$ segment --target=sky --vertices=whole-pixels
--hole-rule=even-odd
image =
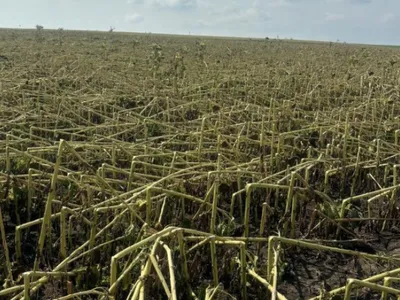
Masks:
[[[33,28],[38,24],[48,28],[55,28],[90,30],[107,30],[112,26],[117,31],[123,31],[222,36],[287,38],[311,40],[338,41],[353,43],[382,44],[400,45],[400,0],[0,0],[0,27],[23,28]]]

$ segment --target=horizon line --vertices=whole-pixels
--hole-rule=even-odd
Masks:
[[[349,42],[338,39],[336,41],[328,40],[299,39],[294,38],[290,37],[291,38],[284,37],[280,38],[279,36],[275,37],[266,36],[264,37],[239,36],[229,35],[215,35],[195,34],[187,33],[189,34],[177,33],[149,32],[125,31],[119,31],[112,27],[109,28],[113,28],[112,33],[133,34],[138,34],[140,35],[147,34],[169,36],[174,36],[206,38],[239,39],[262,40],[287,41],[297,42],[314,43],[327,43],[352,45],[369,46],[375,46],[396,47],[400,46],[395,44],[366,43]],[[56,31],[61,28],[65,31],[84,32],[109,33],[109,30],[95,29],[71,29],[60,27],[56,28],[47,27],[43,27],[43,31]],[[24,30],[33,31],[38,30],[34,27],[0,27],[0,30]]]

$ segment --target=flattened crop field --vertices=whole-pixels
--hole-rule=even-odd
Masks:
[[[215,300],[244,299],[396,299],[400,294],[400,177],[400,89],[399,48],[267,39],[252,39],[44,30],[0,30],[0,299],[182,299]]]

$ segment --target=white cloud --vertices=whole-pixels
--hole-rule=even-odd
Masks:
[[[383,23],[388,23],[395,19],[395,14],[391,13],[387,13],[383,15],[380,18],[380,22]]]
[[[343,14],[329,13],[325,13],[325,17],[324,20],[327,21],[337,21],[342,20],[344,19],[344,15]]]
[[[197,0],[126,0],[127,5],[128,4],[133,4],[140,5],[144,4],[148,7],[155,7],[155,6],[159,7],[176,9],[177,8],[187,8],[196,6],[197,2]]]
[[[216,10],[212,12],[213,18],[212,18],[214,23],[241,23],[252,24],[262,22],[268,20],[270,17],[268,7],[264,6],[266,5],[270,6],[286,0],[269,0],[265,2],[263,1],[255,0],[249,5],[243,6],[238,4],[234,2],[232,6],[226,6],[221,10]]]
[[[152,5],[169,8],[186,8],[195,7],[197,3],[197,1],[195,0],[154,0],[150,2],[152,2]]]
[[[135,13],[131,14],[125,16],[125,21],[129,23],[140,23],[144,21],[144,17],[142,15]]]
[[[130,4],[143,4],[144,2],[144,0],[127,0],[127,3]]]
[[[372,0],[352,0],[349,2],[353,3],[358,4],[367,4],[372,3]]]
[[[367,4],[372,3],[372,0],[325,0],[326,3],[340,3],[357,4]]]
[[[237,8],[231,8],[220,11],[212,12],[212,18],[209,18],[206,20],[203,19],[198,21],[198,24],[204,26],[212,26],[226,24],[235,24],[242,23],[248,24],[261,22],[269,19],[269,14],[265,12],[261,9],[254,5],[253,6],[244,10],[241,10]]]
[[[267,0],[269,1],[265,1],[265,4],[270,7],[286,7],[291,5],[292,3],[288,2],[290,1],[284,0]]]

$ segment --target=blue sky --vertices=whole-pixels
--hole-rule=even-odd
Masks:
[[[383,44],[400,44],[400,0],[0,0],[0,27],[12,27],[33,28],[38,23],[48,28],[108,30],[111,25],[118,31],[128,31],[183,34],[232,36],[255,37],[275,37],[301,39]]]

